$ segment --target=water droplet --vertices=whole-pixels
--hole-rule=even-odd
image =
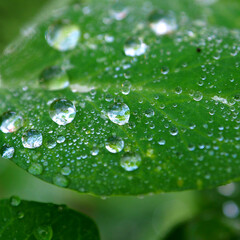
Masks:
[[[122,158],[120,163],[121,167],[125,169],[127,171],[132,171],[137,170],[141,163],[141,156],[138,154],[130,153],[126,153],[128,154],[125,154]]]
[[[164,75],[168,74],[169,72],[169,68],[167,66],[163,66],[161,69],[161,73]]]
[[[52,149],[55,147],[56,147],[57,144],[56,141],[52,140],[50,140],[46,142],[46,144],[47,148]]]
[[[122,150],[124,147],[124,140],[123,142],[122,138],[114,136],[113,136],[109,138],[108,139],[105,145],[105,146],[108,151],[112,153],[117,153],[121,151],[122,151]]]
[[[165,145],[166,141],[164,139],[160,139],[158,142],[159,145]]]
[[[57,143],[61,143],[65,142],[65,137],[60,135],[60,136],[57,137]]]
[[[53,183],[61,187],[67,187],[69,184],[69,180],[64,176],[59,174],[57,175],[53,178]]]
[[[131,83],[129,81],[125,81],[122,85],[122,89],[121,90],[122,94],[127,95],[130,93],[131,87]]]
[[[1,131],[4,133],[11,133],[16,131],[22,127],[23,125],[23,118],[15,112],[9,111],[2,114],[0,122],[1,122]]]
[[[66,176],[70,175],[71,171],[70,167],[66,166],[61,169],[61,173],[62,175],[66,175]]]
[[[193,93],[193,99],[196,101],[201,101],[203,97],[202,93],[198,91],[197,91]]]
[[[175,88],[175,93],[177,94],[181,94],[182,92],[182,88],[178,86],[178,87]]]
[[[145,116],[149,118],[154,116],[155,114],[153,110],[151,109],[147,109],[145,112]]]
[[[170,134],[173,136],[176,136],[178,133],[178,129],[176,127],[172,127],[170,130]]]
[[[40,226],[35,229],[34,231],[34,235],[36,239],[37,240],[51,240],[53,235],[53,231],[51,226],[43,225],[45,226]]]
[[[128,106],[124,103],[119,102],[114,104],[110,107],[110,108],[108,112],[108,116],[110,120],[114,123],[119,125],[123,125],[129,122],[130,114],[130,110]]]
[[[147,46],[142,40],[138,38],[131,37],[127,39],[124,46],[124,51],[126,56],[130,56],[132,57],[139,56],[145,53],[148,47]]]
[[[99,149],[95,147],[93,147],[93,149],[91,151],[91,155],[94,156],[98,155],[99,151]]]
[[[65,125],[70,123],[74,120],[76,113],[76,109],[73,103],[70,101],[66,99],[57,99],[51,103],[49,113],[52,120],[59,125]]]
[[[56,90],[63,89],[69,86],[69,80],[67,75],[65,71],[61,67],[57,66],[53,66],[45,69],[43,71],[40,76],[39,82],[41,87],[45,89],[52,90]]]
[[[36,148],[40,147],[42,145],[42,141],[43,139],[42,135],[39,131],[32,129],[29,130],[23,134],[22,139],[22,143],[25,148],[33,149]]]
[[[120,2],[118,2],[113,5],[111,11],[110,9],[110,13],[111,17],[118,21],[120,21],[124,19],[124,17],[125,19],[128,13],[128,8],[127,8]]]
[[[28,171],[29,173],[33,175],[41,175],[43,171],[43,168],[41,164],[37,163],[33,163],[29,166]]]
[[[24,217],[24,212],[21,211],[17,213],[18,220],[19,219],[23,219]]]
[[[223,206],[223,212],[226,217],[231,218],[236,218],[239,214],[239,210],[238,206],[235,202],[231,201],[228,201],[224,203]]]
[[[169,34],[173,32],[177,29],[177,24],[175,16],[171,13],[164,13],[164,12],[159,10],[155,10],[150,14],[148,19],[149,21],[150,27],[156,35],[162,35]]]
[[[9,159],[13,157],[15,151],[14,147],[11,147],[7,145],[4,145],[1,150],[1,156],[4,158]]]
[[[73,24],[69,24],[61,22],[57,22],[51,25],[50,25],[46,33],[45,37],[49,45],[54,48],[60,51],[64,51],[71,50],[75,48],[77,44],[81,34],[80,30],[78,26]]]
[[[17,196],[12,196],[10,199],[10,204],[13,206],[19,206],[21,202],[21,199]]]

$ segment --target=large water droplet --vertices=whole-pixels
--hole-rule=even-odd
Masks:
[[[59,125],[65,125],[70,123],[74,120],[76,113],[76,109],[73,103],[70,101],[66,99],[57,99],[51,103],[49,113],[52,120]]]
[[[23,125],[23,118],[15,112],[9,111],[2,114],[0,122],[1,122],[1,131],[4,133],[11,133],[16,131],[22,127]]]
[[[150,14],[148,19],[149,21],[150,27],[154,32],[154,33],[158,35],[162,35],[169,34],[173,32],[177,29],[177,25],[175,16],[171,13],[166,14],[163,11],[157,10],[155,11],[154,11]]]
[[[122,138],[114,136],[113,136],[109,138],[108,139],[105,145],[105,146],[108,151],[112,153],[117,153],[121,151],[122,151],[122,150],[124,147],[124,140],[123,142]]]
[[[43,171],[43,168],[41,164],[37,163],[32,163],[28,169],[28,172],[33,175],[41,175]]]
[[[79,27],[77,25],[60,22],[58,22],[49,26],[45,36],[47,41],[50,46],[60,51],[64,51],[71,50],[75,48],[77,44],[81,34]]]
[[[1,156],[4,158],[9,159],[13,157],[15,151],[14,147],[8,146],[9,145],[4,145],[1,150]]]
[[[69,184],[69,180],[64,176],[59,174],[54,177],[53,178],[53,183],[61,187],[67,187]]]
[[[119,102],[114,104],[110,107],[110,108],[108,112],[108,116],[110,120],[114,123],[119,125],[123,125],[129,122],[130,114],[130,110],[128,106],[124,103]]]
[[[131,37],[127,39],[124,46],[124,51],[125,55],[133,57],[138,56],[139,56],[145,53],[148,47],[147,46],[142,40],[138,38]]]
[[[140,167],[141,161],[141,156],[138,154],[132,153],[128,153],[126,154],[122,157],[122,158],[120,163],[121,167],[125,169],[127,171],[132,171],[138,169],[139,165]]]
[[[34,231],[34,235],[36,239],[37,240],[51,240],[53,235],[52,227],[51,226],[43,225],[45,226],[40,226],[35,229]]]
[[[29,130],[23,134],[22,139],[22,143],[25,148],[33,149],[36,148],[40,147],[42,145],[42,141],[43,139],[42,135],[39,131],[32,129],[30,130]]]
[[[69,80],[67,75],[65,71],[61,67],[57,66],[54,66],[44,69],[40,76],[39,82],[42,88],[50,90],[56,90],[63,89],[69,86]]]

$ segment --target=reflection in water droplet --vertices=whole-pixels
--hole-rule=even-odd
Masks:
[[[65,125],[70,123],[74,120],[76,113],[76,109],[73,103],[70,101],[66,99],[57,99],[51,103],[49,113],[52,120],[59,125]]]
[[[15,151],[14,147],[11,147],[7,145],[4,145],[1,150],[1,156],[4,158],[9,159],[13,157]]]
[[[50,46],[60,51],[64,51],[71,50],[75,48],[77,44],[81,34],[80,30],[78,26],[73,24],[69,24],[61,22],[57,22],[49,26],[48,30],[46,32],[45,38]]]
[[[21,202],[21,199],[17,196],[12,196],[10,199],[10,203],[11,205],[17,207],[15,206],[19,206]]]
[[[110,108],[108,112],[108,116],[110,120],[114,123],[119,125],[123,125],[129,122],[130,114],[130,110],[128,106],[124,103],[122,103],[118,102],[118,103],[113,104]]]
[[[39,82],[41,87],[48,90],[56,90],[63,89],[69,86],[69,80],[67,75],[65,71],[61,67],[57,66],[54,66],[44,69],[40,76]]]
[[[148,19],[149,21],[150,27],[156,35],[162,35],[169,34],[173,32],[177,29],[177,24],[175,16],[171,13],[169,13],[167,14],[162,11],[157,10],[155,11],[154,11],[150,14]]]
[[[64,176],[59,174],[54,177],[53,178],[53,183],[61,187],[67,187],[69,184],[69,180]]]
[[[2,114],[0,122],[1,122],[1,131],[4,133],[11,133],[16,131],[22,127],[23,125],[23,118],[21,116],[14,112],[9,111]]]
[[[117,153],[121,151],[122,151],[122,150],[124,147],[124,140],[123,142],[122,138],[113,136],[109,138],[108,138],[107,142],[105,144],[106,149],[110,152],[113,153]]]
[[[127,39],[124,46],[124,52],[126,56],[130,56],[133,57],[143,55],[146,51],[148,47],[147,46],[142,40],[137,38],[131,37]]]
[[[42,135],[39,131],[32,129],[30,130],[29,130],[23,134],[22,139],[22,143],[25,148],[33,149],[36,148],[40,147],[42,145],[42,141],[43,139]]]
[[[28,171],[29,173],[33,175],[41,175],[43,171],[43,168],[41,164],[37,163],[33,163],[29,166]]]
[[[128,154],[125,154],[122,158],[120,163],[121,167],[125,169],[127,171],[132,171],[137,170],[141,163],[141,156],[138,154],[130,153],[126,153]]]
[[[34,235],[36,239],[37,240],[51,240],[53,235],[53,231],[51,226],[44,225],[42,226],[37,227],[34,231]]]

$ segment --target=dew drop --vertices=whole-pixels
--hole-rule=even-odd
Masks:
[[[70,123],[74,120],[76,113],[76,109],[73,103],[70,101],[66,99],[57,99],[51,103],[49,113],[52,120],[59,125],[65,125]]]
[[[22,139],[22,143],[25,148],[33,149],[36,148],[40,147],[42,145],[42,141],[43,139],[42,135],[39,131],[32,129],[29,130],[23,134]]]
[[[52,66],[43,70],[40,76],[39,81],[40,85],[43,89],[52,90],[58,90],[63,89],[69,86],[69,80],[67,75],[65,71],[61,67],[57,66]]]
[[[118,2],[117,2],[112,6],[112,10],[111,8],[110,13],[111,17],[118,21],[120,21],[124,19],[124,17],[125,19],[128,13],[128,8],[123,5],[122,3]]]
[[[1,156],[4,158],[9,159],[13,157],[14,155],[15,150],[14,147],[8,146],[9,145],[4,145],[1,150]]]
[[[59,186],[62,187],[67,187],[69,184],[69,180],[64,176],[59,174],[54,177],[53,178],[53,182],[54,184]]]
[[[178,133],[178,129],[176,127],[172,127],[170,130],[170,134],[173,136],[176,136]]]
[[[61,135],[57,137],[57,143],[60,143],[58,144],[65,142],[65,137]]]
[[[46,145],[48,149],[54,149],[52,148],[56,147],[57,143],[53,140],[50,140],[46,142]]]
[[[201,101],[203,97],[202,93],[198,91],[196,91],[195,93],[194,91],[193,98],[195,101]]]
[[[18,220],[19,219],[23,219],[24,217],[24,212],[21,211],[17,213]]]
[[[154,116],[155,114],[155,112],[151,109],[147,109],[144,114],[145,114],[145,116],[149,118]]]
[[[164,75],[168,74],[169,72],[169,68],[167,66],[163,66],[161,69],[161,73]]]
[[[122,158],[120,163],[121,167],[127,171],[133,171],[139,168],[139,167],[141,163],[141,156],[138,154],[130,153],[126,153]]]
[[[105,144],[106,149],[110,152],[113,153],[117,153],[122,151],[124,147],[124,141],[119,137],[113,136],[109,138],[108,139]]]
[[[61,174],[66,176],[70,175],[71,171],[70,167],[66,166],[61,169]]]
[[[79,28],[77,25],[60,22],[56,22],[48,27],[48,29],[46,32],[45,37],[48,44],[55,49],[59,50],[60,51],[64,51],[71,50],[75,48],[79,40],[81,33]]]
[[[20,205],[21,203],[21,199],[17,196],[12,196],[10,199],[10,203],[11,205],[16,207]]]
[[[159,10],[155,10],[150,14],[148,19],[150,27],[156,35],[164,35],[169,34],[173,32],[178,28],[175,16],[171,13],[164,13],[164,12]]]
[[[1,122],[1,131],[4,133],[11,133],[16,131],[20,129],[23,125],[23,118],[15,112],[9,111],[2,114],[0,122]]]
[[[51,240],[53,235],[53,231],[51,226],[43,225],[45,226],[40,226],[35,229],[34,231],[34,235],[36,239],[37,240]]]
[[[127,95],[130,93],[131,87],[131,83],[129,81],[125,81],[122,85],[122,89],[121,90],[122,94]]]
[[[91,151],[91,155],[93,156],[97,156],[99,152],[99,149],[97,147],[93,147],[93,149]]]
[[[148,47],[147,46],[141,39],[133,37],[131,37],[127,39],[124,46],[124,52],[126,56],[130,56],[133,57],[143,55],[146,51]]]
[[[129,122],[130,114],[130,110],[128,106],[124,103],[118,102],[119,103],[114,103],[110,108],[108,112],[108,116],[110,120],[114,123],[119,125],[123,125]]]
[[[28,171],[29,173],[36,176],[37,175],[41,175],[43,171],[43,168],[41,164],[37,163],[33,163],[29,166]]]
[[[164,139],[160,139],[158,142],[159,145],[165,145],[166,141]]]

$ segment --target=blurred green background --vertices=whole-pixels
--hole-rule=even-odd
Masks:
[[[25,172],[6,159],[0,159],[0,198],[7,198],[13,195],[19,196],[23,199],[45,202],[51,202],[59,204],[65,204],[72,208],[87,214],[95,220],[100,230],[102,240],[161,240],[173,228],[179,224],[184,222],[193,218],[200,212],[205,211],[209,213],[214,214],[214,218],[223,218],[222,205],[226,199],[215,198],[218,193],[214,190],[205,192],[190,191],[179,193],[158,194],[153,196],[125,197],[98,198],[92,196],[84,195],[68,190],[59,188],[41,181]],[[45,6],[43,5],[50,1],[44,0],[39,1],[29,0],[13,0],[7,1],[5,0],[0,2],[0,52],[2,52],[6,46],[24,30],[24,26]],[[177,236],[169,235],[169,239],[174,239],[178,236],[178,239],[187,239],[177,232]],[[212,229],[215,234],[220,225],[215,225],[215,229]],[[240,228],[239,219],[233,222]],[[221,237],[221,235],[218,239],[229,239]],[[195,239],[205,239],[200,237]],[[237,219],[238,215],[233,218]],[[209,235],[208,229],[206,234]],[[212,239],[217,239],[211,236]],[[228,198],[230,196],[223,196]],[[217,200],[218,204],[215,204]],[[215,209],[213,213],[212,209]]]

